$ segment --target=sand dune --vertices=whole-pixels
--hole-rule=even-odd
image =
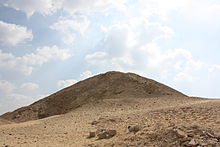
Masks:
[[[31,120],[28,115],[26,120],[30,119],[31,121],[21,122],[23,123],[5,124],[0,126],[0,145],[5,146],[49,146],[53,147],[60,146],[88,146],[92,147],[101,146],[113,146],[117,147],[136,146],[195,146],[220,146],[220,136],[217,135],[220,133],[220,99],[206,99],[189,97],[164,85],[148,79],[140,77],[134,74],[113,73],[111,72],[88,79],[77,84],[67,88],[32,105],[15,111],[16,112],[8,113],[3,117],[11,119],[11,115],[16,114],[20,111],[20,115],[24,115],[21,111],[26,112],[29,107],[31,110],[34,105],[38,105],[48,101],[53,98],[57,99],[64,94],[77,95],[81,96],[85,102],[80,103],[80,107],[76,107],[61,114],[56,115],[52,115],[43,119]],[[114,130],[117,132],[114,136],[107,139],[98,139],[97,136],[88,138],[89,132],[96,132],[103,129]],[[140,130],[135,133],[129,131],[128,126],[140,126]],[[98,94],[98,98],[94,100],[94,97],[88,97]],[[79,97],[72,102],[80,102]],[[102,89],[107,89],[106,93],[103,93]],[[81,93],[74,94],[78,89]],[[23,121],[21,118],[16,121]],[[91,81],[94,85],[89,84]],[[85,86],[84,81],[88,85]],[[121,84],[126,81],[126,84]]]

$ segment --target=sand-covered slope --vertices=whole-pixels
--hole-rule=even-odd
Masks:
[[[106,99],[95,102],[86,104],[79,108],[66,114],[53,116],[43,119],[8,125],[4,125],[0,126],[0,146],[19,146],[30,147],[34,146],[45,147],[45,146],[52,147],[68,146],[75,147],[133,147],[139,146],[160,147],[167,147],[192,146],[197,144],[203,147],[210,147],[212,146],[219,147],[220,143],[217,135],[220,133],[220,100],[213,100],[182,97],[174,97],[166,96],[164,97],[157,97],[133,99],[132,98],[112,99]],[[89,132],[94,132],[102,129],[107,129],[116,130],[116,135],[108,139],[98,139],[97,136],[88,139]],[[134,126],[137,125],[144,128],[134,134],[133,132],[129,132],[128,126]]]
[[[110,72],[106,72],[108,73],[98,75],[93,77],[77,83],[71,86],[53,94],[29,106],[21,108],[12,112],[6,113],[0,117],[11,121],[18,122],[22,122],[26,121],[39,119],[55,115],[62,114],[69,112],[84,105],[99,100],[112,98],[110,99],[133,98],[131,99],[143,98],[155,97],[168,96],[176,96],[174,97],[182,96],[186,96],[181,93],[169,87],[150,79],[148,79],[132,73]]]

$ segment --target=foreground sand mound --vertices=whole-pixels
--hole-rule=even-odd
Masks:
[[[0,117],[11,121],[18,122],[22,122],[26,121],[39,119],[55,115],[62,114],[66,113],[88,103],[94,102],[98,100],[112,98],[110,99],[127,98],[133,98],[135,99],[140,98],[144,98],[166,96],[173,96],[177,97],[186,96],[181,93],[167,86],[150,79],[145,78],[135,74],[131,73],[111,72],[106,72],[108,73],[98,75],[88,79],[79,82],[71,86],[57,92],[41,100],[34,103],[29,106],[21,108],[12,112],[6,113]]]
[[[183,97],[174,97],[166,96],[164,97],[140,98],[128,102],[126,98],[114,99],[104,99],[99,102],[86,104],[81,107],[63,115],[59,115],[43,119],[0,126],[0,146],[20,146],[29,147],[36,146],[43,147],[47,146],[56,147],[64,146],[77,147],[131,147],[141,146],[158,147],[174,147],[185,146],[218,147],[220,142],[219,134],[220,132],[220,100],[203,99]],[[137,125],[139,129],[132,129]]]

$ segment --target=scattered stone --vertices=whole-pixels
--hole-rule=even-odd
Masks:
[[[174,140],[172,142],[177,145],[182,146],[195,147],[216,146],[220,145],[219,140],[217,137],[216,133],[212,132],[214,131],[210,129],[203,129],[199,127],[194,127],[194,126],[189,128],[187,127],[182,127],[178,129],[174,129],[177,134],[177,138]]]
[[[207,141],[208,145],[217,145],[215,144],[219,141],[216,139],[211,139]]]
[[[196,146],[197,144],[195,140],[196,139],[191,139],[191,141],[187,144],[190,146]]]
[[[128,135],[128,137],[123,139],[124,144],[122,145],[120,146],[151,146],[153,145],[148,142],[154,141],[158,143],[156,144],[152,144],[158,146],[165,146],[186,147],[220,147],[220,141],[218,138],[220,134],[209,128],[205,128],[196,126],[183,126],[185,125],[178,126],[174,125],[173,127],[158,129],[159,128],[152,130],[144,131],[144,126],[135,125],[133,126],[129,126],[128,128],[129,132],[132,132],[136,134],[134,135]],[[97,138],[100,139],[106,139],[110,138],[111,134],[116,135],[116,130],[111,130],[99,129],[98,132],[103,132],[99,134],[97,134]],[[114,142],[114,146],[119,146],[121,145],[119,145]],[[108,144],[109,147],[112,144]]]
[[[179,137],[184,138],[188,137],[188,135],[183,131],[179,129],[177,129],[175,130],[177,134]]]
[[[99,132],[101,133],[97,134],[98,139],[107,139],[108,138],[107,133],[108,132]]]
[[[115,122],[117,121],[113,118],[109,118],[111,119],[109,119],[107,120],[111,122]]]
[[[115,130],[105,130],[103,131],[98,133],[97,135],[98,139],[107,139],[111,138],[117,134],[117,131]]]
[[[89,136],[86,138],[91,138],[95,137],[95,132],[89,132]]]
[[[207,135],[210,137],[214,138],[215,136],[212,134],[208,132],[207,131]]]
[[[98,134],[106,131],[106,129],[97,129],[95,133]]]
[[[91,125],[96,125],[100,122],[98,121],[95,121],[91,122]]]
[[[116,135],[117,133],[117,131],[115,130],[108,130],[106,131],[109,137],[112,137]]]
[[[111,138],[117,134],[117,131],[115,130],[111,130],[101,129],[97,129],[96,132],[90,132],[88,137],[86,138],[92,138],[96,136],[97,136],[98,139],[107,139]]]
[[[207,146],[207,143],[200,143],[201,146],[204,147],[202,146]]]
[[[142,128],[142,127],[138,125],[133,125],[135,126],[128,126],[128,128],[129,132],[133,132],[134,134],[141,130]]]

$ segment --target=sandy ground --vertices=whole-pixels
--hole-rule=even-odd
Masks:
[[[11,122],[0,118],[0,125],[10,124]]]
[[[95,103],[84,105],[75,110],[63,115],[57,115],[44,119],[20,123],[16,123],[10,124],[0,123],[0,146],[28,146],[26,147],[35,146],[43,147],[70,146],[74,147],[89,146],[137,146],[146,141],[145,146],[163,146],[163,138],[166,138],[165,132],[171,128],[183,126],[183,127],[198,126],[206,129],[210,129],[220,132],[220,100],[218,99],[214,100],[206,99],[182,97],[154,97],[150,98],[137,98],[115,99],[107,99],[99,101]],[[90,131],[94,131],[98,129],[117,129],[117,135],[111,138],[99,140],[95,138],[88,139],[87,137]],[[145,126],[145,132],[141,131],[136,134],[132,133],[129,133],[127,127],[130,125],[138,125]]]

